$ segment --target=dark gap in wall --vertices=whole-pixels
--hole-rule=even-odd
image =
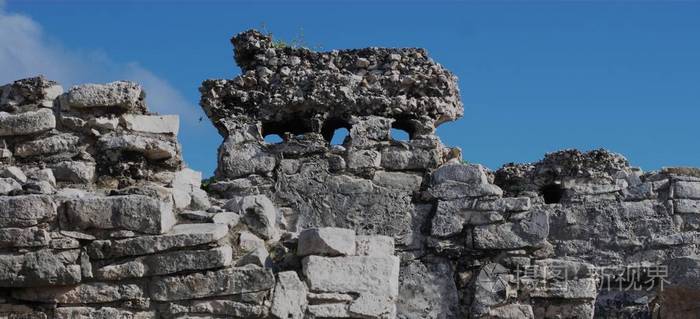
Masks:
[[[402,119],[397,119],[392,123],[391,136],[392,139],[398,141],[408,141],[412,139],[414,134],[415,130],[414,126],[408,120]]]
[[[345,139],[349,134],[351,126],[347,121],[341,119],[335,118],[330,119],[326,120],[321,130],[321,133],[326,141],[331,145],[342,145]]]
[[[563,197],[564,191],[560,184],[549,184],[540,188],[540,193],[544,198],[545,204],[551,204],[560,203]]]

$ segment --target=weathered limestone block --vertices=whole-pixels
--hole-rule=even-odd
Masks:
[[[130,260],[93,269],[94,277],[99,280],[121,280],[131,278],[139,278],[148,276],[163,275],[186,271],[211,269],[224,267],[230,265],[232,261],[232,248],[226,245],[206,250],[183,250],[140,257]]]
[[[150,160],[163,160],[178,157],[178,146],[174,141],[139,135],[128,135],[111,133],[103,136],[99,140],[99,146],[101,150],[118,151],[127,151],[140,153],[146,158]]]
[[[700,214],[700,200],[686,199],[674,199],[673,202],[674,212],[677,213],[696,214]]]
[[[394,256],[357,256],[328,258],[330,257],[308,256],[302,260],[303,273],[310,290],[320,292],[344,292],[367,293],[383,296],[398,297],[399,271],[399,258]]]
[[[269,253],[265,247],[256,247],[237,260],[235,265],[239,267],[252,264],[261,267],[271,267],[271,262],[269,257]]]
[[[18,183],[15,179],[11,178],[0,178],[0,195],[7,195],[12,193],[13,192],[17,191],[22,190],[22,185]]]
[[[373,150],[356,150],[358,151],[348,153],[347,163],[347,167],[350,169],[375,168],[379,168],[381,163],[381,153]]]
[[[510,304],[491,308],[487,314],[489,318],[506,319],[533,319],[534,317],[532,306],[528,305],[518,304]],[[571,318],[579,318],[575,316]],[[579,317],[584,318],[586,317]]]
[[[0,177],[3,178],[11,178],[15,180],[20,183],[24,183],[27,181],[27,177],[24,173],[19,167],[13,166],[5,166],[7,167],[0,168]]]
[[[147,115],[125,114],[120,117],[120,121],[127,130],[141,132],[150,133],[178,135],[179,126],[179,115]]]
[[[63,88],[57,82],[48,80],[42,76],[27,78],[18,80],[6,85],[0,86],[0,110],[21,106],[46,107],[52,107],[54,99],[63,93]]]
[[[49,165],[57,181],[80,184],[91,183],[95,176],[95,164],[90,162],[72,161],[65,161]]]
[[[29,288],[16,289],[12,293],[12,297],[21,300],[44,303],[75,304],[108,303],[117,301],[134,300],[147,297],[141,285],[130,283],[91,282],[76,285],[53,287]]]
[[[349,229],[330,227],[316,228],[304,230],[299,234],[297,256],[315,255],[330,256],[348,256],[355,255],[356,248],[355,237],[355,232]],[[394,255],[392,251],[389,255]]]
[[[471,312],[475,314],[483,314],[487,313],[490,307],[504,303],[511,293],[508,281],[508,269],[497,263],[490,263],[481,267],[478,272],[477,277],[473,284],[474,297],[471,306]]]
[[[175,223],[175,216],[170,206],[163,203],[156,199],[142,195],[123,195],[125,196],[91,197],[67,200],[60,215],[60,220],[62,228],[70,230],[109,229],[118,229],[131,230],[149,234],[160,234],[169,231]]]
[[[278,277],[273,296],[271,309],[270,313],[276,318],[281,319],[303,319],[308,304],[307,299],[307,286],[301,281],[296,273],[291,271],[277,273]]]
[[[274,170],[276,162],[275,157],[265,152],[260,144],[252,142],[240,144],[234,142],[226,138],[223,144],[219,147],[219,151],[217,171],[217,176],[232,178],[244,177],[244,176],[255,173],[260,174],[266,174]]]
[[[674,198],[687,199],[700,199],[700,182],[676,181],[673,185],[674,187],[673,192],[674,190],[673,196]]]
[[[0,254],[0,287],[31,287],[55,285],[67,285],[79,283],[81,279],[81,270],[79,265],[65,265],[61,257],[48,250],[40,250],[35,252],[30,252],[23,254]]]
[[[410,192],[419,190],[423,179],[421,175],[401,172],[397,172],[377,171],[374,175],[373,180],[373,184],[395,190],[409,191]]]
[[[226,225],[204,223],[200,224],[180,224],[176,225],[168,232],[162,235],[154,236],[142,236],[118,240],[95,240],[86,248],[91,258],[98,259],[118,258],[128,256],[137,256],[161,252],[176,248],[191,247],[215,242],[224,237],[228,232],[228,228]]]
[[[474,207],[475,200],[468,198],[464,199],[457,199],[450,201],[439,200],[435,215],[432,220],[431,235],[441,237],[448,237],[460,233],[465,225],[480,225],[493,224],[503,220],[503,216],[499,211],[479,210]]]
[[[225,208],[238,213],[242,218],[244,222],[250,229],[255,234],[266,240],[274,238],[278,235],[276,226],[277,216],[277,211],[273,203],[264,195],[254,195],[252,196],[246,196],[242,198],[232,200],[226,203]]]
[[[224,299],[219,299],[215,300],[197,300],[172,303],[167,312],[175,318],[210,318],[214,317],[237,318],[266,318],[268,308],[262,305],[247,303]]]
[[[39,247],[48,246],[50,239],[50,233],[43,229],[36,227],[32,227],[28,228],[0,228],[0,248],[21,247],[25,248],[28,247]]]
[[[107,307],[101,307],[97,308],[89,307],[60,307],[55,309],[55,319],[93,318],[98,319],[119,318],[142,319],[156,319],[158,316],[155,311],[146,311],[128,310],[119,308]]]
[[[47,155],[63,153],[68,153],[69,156],[78,151],[79,137],[68,133],[51,136],[41,139],[31,141],[20,145],[16,147],[14,154],[19,157],[26,157],[42,155]]]
[[[350,304],[348,311],[352,316],[356,316],[362,318],[371,318],[392,319],[396,318],[396,306],[393,298],[386,296],[377,296],[369,293],[365,293],[360,295],[355,301]]]
[[[35,180],[48,182],[51,186],[56,186],[56,180],[52,170],[47,168],[43,169],[41,169],[30,171],[27,174],[29,178]]]
[[[21,195],[23,196],[0,197],[0,227],[27,227],[49,222],[53,220],[56,216],[56,205],[51,196],[41,195]]]
[[[370,236],[364,235],[356,236],[355,244],[356,248],[356,255],[361,256],[382,256],[393,255],[395,247],[393,238],[386,236],[376,235]]]
[[[150,295],[152,299],[159,301],[167,301],[191,299],[218,296],[233,295],[268,290],[273,288],[275,284],[275,278],[271,271],[254,266],[248,266],[237,268],[226,268],[221,270],[190,274],[164,277],[154,277],[150,282]]]
[[[381,167],[382,167],[388,170],[423,170],[437,167],[443,162],[441,153],[439,149],[408,148],[401,146],[391,146],[382,150],[381,155]]]
[[[90,111],[92,110],[107,111],[111,109],[115,109],[119,112],[138,113],[144,113],[145,109],[145,102],[144,104],[145,93],[140,85],[133,82],[123,81],[118,81],[104,84],[83,84],[72,87],[68,92],[65,101],[67,108]]]
[[[47,131],[56,127],[56,119],[51,109],[41,109],[39,110],[16,114],[11,114],[4,112],[0,112],[0,136],[12,136],[33,134]]]
[[[524,219],[514,222],[508,222],[500,224],[477,226],[474,229],[473,237],[474,247],[478,249],[516,249],[528,247],[536,247],[542,244],[546,239],[549,234],[549,218],[547,212],[543,210],[532,210]]]
[[[309,305],[307,308],[307,312],[314,318],[351,318],[348,308],[350,306],[346,303],[326,303],[328,304]]]

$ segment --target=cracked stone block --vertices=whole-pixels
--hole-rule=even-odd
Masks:
[[[191,299],[218,296],[234,295],[272,289],[275,284],[275,278],[271,271],[266,270],[252,265],[238,268],[226,268],[221,270],[190,274],[161,277],[153,277],[150,283],[150,295],[153,300],[160,301],[167,301]],[[192,287],[197,287],[197,289],[192,289]]]
[[[330,256],[346,256],[355,255],[356,250],[355,233],[353,230],[331,227],[317,228],[303,230],[299,235],[297,254],[299,256],[315,255]]]
[[[12,114],[4,112],[0,112],[0,136],[10,136],[27,135],[39,133],[50,130],[56,127],[56,119],[51,109],[41,109],[36,111],[32,111],[16,114]]]
[[[133,82],[125,81],[118,81],[104,84],[85,84],[74,86],[68,91],[65,100],[66,106],[72,109],[87,111],[98,111],[115,109],[119,112],[137,113],[137,114],[145,112],[145,106],[144,102],[145,94],[141,86]]]
[[[90,197],[67,200],[60,216],[61,226],[68,230],[114,229],[131,230],[149,234],[162,234],[170,230],[175,224],[175,216],[170,206],[156,199],[142,195],[125,195],[121,196],[99,197]]]
[[[202,223],[198,224],[180,224],[176,225],[168,232],[164,234],[155,236],[142,236],[117,240],[96,240],[86,247],[91,258],[98,259],[107,259],[151,254],[165,251],[176,248],[181,248],[201,245],[215,242],[227,235],[228,229],[227,225],[207,223]]]

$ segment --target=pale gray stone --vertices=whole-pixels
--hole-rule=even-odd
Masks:
[[[475,226],[473,235],[474,247],[478,249],[516,249],[528,247],[536,247],[542,245],[549,233],[549,221],[547,212],[542,210],[533,210],[527,214],[527,217],[516,222],[508,222],[500,224]]]
[[[123,81],[118,81],[104,84],[84,84],[72,87],[67,94],[66,102],[69,107],[75,109],[85,109],[83,110],[117,108],[123,112],[127,112],[142,111],[144,101],[145,93],[140,85],[133,82]]]
[[[45,168],[46,169],[41,169],[30,171],[28,174],[29,178],[39,181],[43,181],[48,182],[51,186],[56,186],[56,179],[51,169]]]
[[[73,154],[77,153],[80,139],[79,137],[72,134],[67,133],[63,134],[55,135],[21,144],[22,145],[17,146],[14,154],[19,157],[40,156],[38,155],[46,156],[54,154],[66,153],[68,156],[72,156]]]
[[[396,318],[396,305],[393,297],[373,295],[369,293],[363,293],[355,301],[350,304],[348,311],[351,315],[363,318],[371,318],[392,319]]]
[[[308,304],[307,299],[307,287],[299,278],[295,271],[285,271],[277,274],[278,278],[272,299],[271,313],[275,318],[282,319],[303,319]]]
[[[226,268],[222,270],[164,277],[153,277],[149,285],[151,298],[157,301],[168,301],[200,298],[218,296],[233,295],[272,289],[275,283],[275,278],[271,271],[254,266],[247,266],[239,268]]]
[[[320,292],[350,292],[361,293],[365,292],[383,296],[398,296],[399,258],[394,256],[360,256],[338,257],[333,258],[316,256],[307,256],[302,261],[303,272],[310,290]]]
[[[356,236],[356,255],[361,256],[389,256],[394,254],[394,240],[392,237],[377,235],[369,236],[365,235]]]
[[[263,247],[257,247],[247,253],[237,260],[235,265],[239,267],[247,265],[255,265],[261,267],[267,267],[271,266],[271,262],[269,258],[269,252]]]
[[[222,212],[214,215],[212,219],[213,223],[226,225],[230,228],[234,227],[239,224],[241,218],[238,214],[231,212]]]
[[[0,227],[27,227],[50,222],[56,218],[56,205],[51,196],[39,195],[24,195],[22,196],[0,197]]]
[[[197,300],[172,303],[168,310],[171,315],[179,315],[173,318],[203,318],[221,317],[230,318],[262,318],[266,317],[267,311],[267,307],[251,303],[225,299],[217,299],[213,300]],[[262,297],[257,298],[262,299]]]
[[[170,230],[175,223],[175,216],[171,207],[156,199],[142,195],[125,195],[123,196],[97,197],[90,197],[68,200],[60,216],[61,226],[65,229],[75,230],[98,229],[120,229],[131,230],[151,234],[161,234]]]
[[[179,128],[179,115],[147,115],[125,114],[121,116],[120,121],[127,130],[149,133],[166,134],[177,135]]]
[[[309,305],[307,308],[307,312],[315,318],[352,318],[348,310],[349,305],[345,303],[331,303],[327,304]]]
[[[169,232],[162,235],[154,236],[142,236],[118,240],[98,240],[91,243],[88,247],[88,252],[91,258],[98,259],[119,258],[119,257],[144,255],[166,251],[175,248],[180,248],[200,245],[215,242],[227,235],[229,229],[226,225],[206,223],[199,224],[179,224],[174,226]]]
[[[700,200],[686,199],[675,199],[673,201],[674,213],[700,214]]]
[[[128,151],[141,153],[145,157],[150,160],[163,160],[173,158],[178,156],[178,147],[176,143],[172,141],[164,139],[160,139],[152,137],[139,135],[124,135],[112,133],[99,138],[99,147],[103,150],[107,150]]]
[[[441,166],[431,174],[431,181],[434,186],[448,181],[452,181],[476,185],[488,184],[488,180],[485,168],[478,164],[470,164],[450,163]]]
[[[73,319],[78,318],[101,319],[123,318],[136,319],[156,319],[158,316],[155,311],[145,311],[131,310],[109,307],[101,307],[97,308],[89,307],[71,306],[73,307],[64,307],[56,308],[55,313],[55,319]]]
[[[92,182],[95,176],[95,163],[76,161],[65,161],[49,165],[57,181],[73,183],[83,184]]]
[[[187,271],[213,269],[227,266],[231,264],[232,260],[232,248],[227,245],[206,250],[185,250],[162,253],[141,257],[115,264],[111,264],[98,268],[93,271],[95,278],[101,280],[121,280],[131,278],[138,278],[157,275],[162,275]]]
[[[373,150],[358,150],[349,154],[347,160],[347,167],[351,169],[372,168],[376,168],[380,167],[381,163],[381,153]]]
[[[91,118],[88,122],[88,126],[102,130],[113,131],[117,129],[119,124],[119,118],[113,117],[97,117]]]
[[[11,178],[0,178],[0,195],[7,195],[13,192],[17,191],[22,190],[22,185],[18,183],[15,179]]]
[[[356,250],[355,233],[353,230],[333,227],[326,227],[322,228],[315,228],[303,230],[299,233],[297,255],[300,256],[314,255],[331,256],[348,256],[355,255]]]
[[[80,266],[76,265],[65,265],[62,256],[55,254],[53,251],[44,249],[38,251],[21,254],[0,254],[0,287],[34,287],[54,285],[67,285],[79,283],[81,279],[81,273]]]
[[[50,233],[44,229],[36,227],[31,227],[27,228],[0,228],[0,248],[23,247],[40,247],[48,245],[50,240]]]
[[[272,202],[264,195],[252,195],[237,199],[232,200],[226,203],[225,208],[237,213],[242,216],[244,222],[253,233],[266,240],[274,238],[278,235],[276,227],[277,214],[276,209]]]
[[[14,166],[7,166],[3,168],[0,168],[0,177],[5,178],[10,178],[14,179],[18,182],[21,183],[25,183],[27,180],[27,178],[23,171],[18,167]]]
[[[533,319],[534,317],[532,306],[528,305],[518,304],[510,304],[491,308],[488,313],[489,318],[500,319]],[[567,312],[558,312],[562,314]]]
[[[674,198],[689,199],[700,199],[700,182],[675,181],[674,186]]]
[[[39,110],[16,114],[11,114],[4,112],[0,112],[0,136],[13,136],[34,134],[50,130],[56,127],[56,119],[51,109],[41,109]]]
[[[400,276],[400,293],[397,304],[397,318],[404,319],[420,319],[424,318],[439,319],[454,318],[459,316],[459,300],[458,291],[454,279],[454,272],[448,260],[423,261],[419,260],[414,260],[401,267]]]
[[[74,286],[56,287],[29,288],[17,289],[12,292],[13,297],[20,300],[45,303],[71,304],[106,303],[127,300],[132,300],[147,297],[144,292],[143,287],[137,284],[125,283],[91,282],[89,283],[82,283]]]
[[[246,231],[242,231],[239,235],[238,242],[240,248],[244,251],[251,251],[256,249],[261,248],[265,249],[265,241],[256,236],[250,232]]]
[[[247,175],[255,173],[264,174],[271,172],[274,168],[276,163],[276,158],[262,151],[262,146],[256,143],[250,143],[238,144],[228,138],[219,148],[219,158],[218,162],[217,175],[223,175],[232,178],[243,177]]]
[[[374,174],[373,181],[376,185],[389,188],[393,190],[418,191],[421,185],[422,181],[422,176],[416,174],[400,172],[395,172],[379,171]]]

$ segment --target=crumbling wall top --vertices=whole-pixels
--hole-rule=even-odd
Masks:
[[[235,59],[242,70],[242,75],[232,80],[206,80],[200,89],[202,94],[201,105],[222,135],[227,136],[232,131],[240,128],[240,122],[260,121],[264,125],[296,123],[300,132],[293,133],[319,132],[325,121],[350,122],[353,116],[381,116],[403,122],[409,131],[430,132],[441,123],[457,119],[464,114],[455,76],[428,57],[425,50],[414,48],[395,49],[381,48],[369,48],[353,50],[335,50],[327,52],[315,52],[309,49],[286,46],[273,41],[272,37],[251,29],[233,37]]]

